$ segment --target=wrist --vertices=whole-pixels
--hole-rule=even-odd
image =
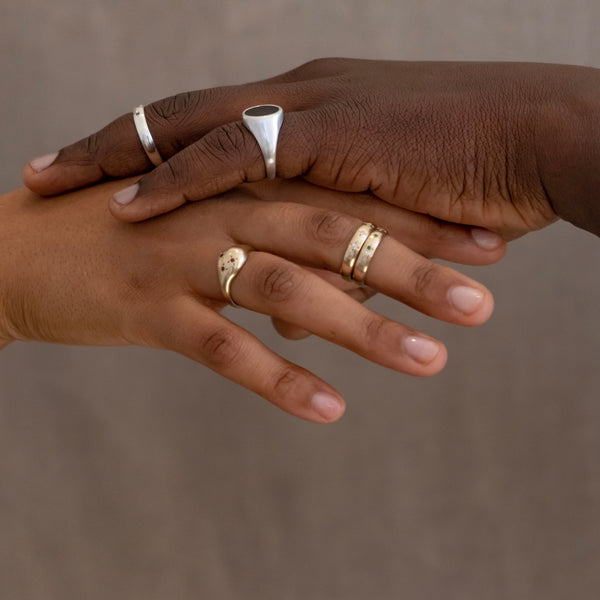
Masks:
[[[10,320],[7,308],[8,304],[7,291],[11,288],[10,279],[5,276],[5,268],[0,268],[0,276],[4,286],[4,292],[0,294],[0,350],[1,350],[17,339],[10,324]],[[0,267],[4,267],[6,265],[0,265]]]
[[[23,305],[17,301],[24,266],[28,264],[28,257],[23,256],[21,247],[22,233],[19,227],[20,220],[19,213],[24,194],[20,189],[0,196],[0,328],[0,350],[16,340],[25,339],[20,333],[16,325],[18,315],[23,314]]]
[[[559,217],[581,228],[600,235],[600,203],[597,198],[600,187],[600,70],[591,67],[557,67],[557,78],[548,82],[552,87],[547,101],[542,101],[538,119],[536,140],[539,175],[551,206]]]
[[[16,338],[10,334],[11,328],[9,322],[7,307],[7,290],[11,289],[10,279],[4,276],[5,272],[4,265],[0,265],[0,279],[3,283],[4,291],[0,295],[0,351],[16,339]]]

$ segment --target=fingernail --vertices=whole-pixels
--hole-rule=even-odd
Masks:
[[[130,203],[136,196],[139,190],[139,184],[135,184],[117,192],[113,196],[115,201],[121,205],[126,205]]]
[[[312,397],[311,401],[313,409],[327,421],[333,421],[340,417],[344,411],[344,407],[338,398],[328,393],[322,392],[317,392]]]
[[[448,298],[450,302],[456,309],[465,314],[470,314],[476,311],[481,305],[483,301],[484,295],[482,292],[476,289],[465,286],[453,286],[448,292]]]
[[[55,161],[58,156],[58,152],[54,152],[34,159],[29,163],[33,170],[37,173],[41,172],[48,167]]]
[[[488,250],[492,250],[498,248],[501,244],[503,240],[502,240],[501,236],[491,231],[483,229],[472,229],[471,234],[476,244],[483,249]]]
[[[428,364],[436,357],[439,352],[439,345],[431,340],[415,336],[404,338],[403,346],[406,353],[418,362]]]

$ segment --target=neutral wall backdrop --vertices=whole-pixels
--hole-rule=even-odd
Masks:
[[[0,597],[9,599],[327,599],[403,598],[412,599],[597,599],[600,593],[600,327],[599,240],[564,223],[513,243],[505,260],[492,268],[463,269],[494,291],[497,305],[492,321],[474,330],[437,323],[386,299],[376,298],[370,305],[446,341],[451,355],[446,370],[432,379],[418,380],[380,368],[318,339],[292,343],[278,338],[264,318],[240,311],[230,315],[256,332],[277,351],[324,376],[345,394],[349,408],[341,423],[321,427],[296,420],[200,366],[173,354],[134,348],[100,349],[14,343],[0,354]],[[21,164],[83,136],[136,105],[183,90],[247,81],[273,75],[320,55],[423,60],[525,60],[600,65],[600,4],[594,0],[419,0],[158,1],[0,0],[0,180],[3,192],[20,185]]]

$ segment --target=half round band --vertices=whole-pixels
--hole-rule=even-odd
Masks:
[[[148,126],[145,116],[144,105],[140,105],[133,110],[134,123],[142,146],[148,158],[154,166],[160,165],[163,161],[161,156],[156,147],[155,143]]]
[[[357,228],[346,249],[340,270],[340,273],[345,280],[351,281],[353,277],[353,270],[358,256],[365,242],[371,233],[376,228],[373,224],[365,222]]]
[[[352,279],[356,282],[362,285],[365,284],[366,277],[370,262],[373,257],[383,238],[387,233],[386,229],[379,228],[375,228],[369,235],[362,247],[356,261],[352,274]]]

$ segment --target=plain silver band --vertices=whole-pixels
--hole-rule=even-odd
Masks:
[[[133,114],[134,121],[137,132],[143,148],[147,156],[154,166],[160,165],[163,161],[161,156],[157,149],[146,120],[144,110],[144,106],[140,105],[134,109]]]
[[[276,151],[278,138],[280,129],[283,122],[283,109],[277,105],[271,104],[269,105],[260,105],[247,108],[242,114],[243,123],[255,138],[262,152],[265,163],[267,178],[272,179],[276,178]],[[277,108],[277,112],[271,114],[260,116],[248,115],[246,111],[257,108],[261,106],[273,106]]]

